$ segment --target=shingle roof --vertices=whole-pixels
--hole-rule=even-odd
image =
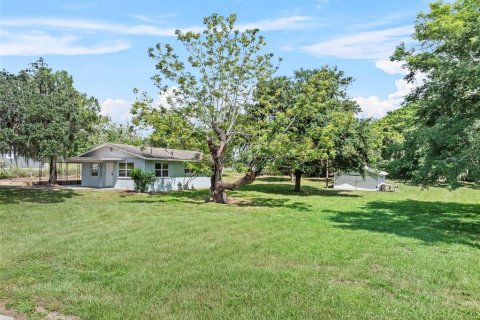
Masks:
[[[201,153],[196,151],[181,150],[164,148],[148,147],[139,147],[130,145],[122,144],[110,144],[110,143],[106,146],[110,146],[139,157],[147,159],[165,159],[189,161],[196,160],[200,160],[201,156]]]

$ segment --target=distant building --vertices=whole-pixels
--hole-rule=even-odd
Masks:
[[[11,150],[4,153],[0,153],[0,166],[7,167],[13,167],[17,166],[20,168],[36,168],[38,169],[40,167],[45,168],[46,164],[30,158],[27,158],[21,157],[17,155]]]
[[[385,180],[388,173],[384,171],[377,170],[370,168],[365,168],[366,172],[364,177],[359,172],[345,172],[339,171],[334,173],[334,189],[343,190],[352,190],[375,191],[379,191],[380,185],[385,184]]]

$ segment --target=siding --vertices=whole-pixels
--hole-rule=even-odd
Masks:
[[[127,153],[107,146],[101,148],[88,153],[82,156],[89,157],[124,158],[126,162],[134,162],[134,168],[140,168],[145,171],[155,171],[155,163],[161,162],[168,163],[169,177],[159,177],[150,189],[152,191],[168,191],[182,189],[188,181],[188,190],[195,187],[195,189],[210,188],[210,178],[203,176],[197,177],[189,181],[189,177],[185,177],[184,168],[185,170],[184,162],[180,161],[158,160],[159,161],[146,160],[133,156]],[[91,177],[91,164],[85,163],[82,167],[82,186],[91,187],[113,187],[106,185],[106,163],[101,163],[98,177]],[[113,163],[113,186],[115,189],[128,190],[134,190],[134,183],[132,179],[128,177],[118,177],[120,160]]]
[[[349,173],[351,174],[343,173],[339,174],[335,173],[334,189],[345,190],[353,190],[374,191],[378,191],[378,185],[385,182],[385,177],[373,174],[367,174],[364,178],[358,173]]]

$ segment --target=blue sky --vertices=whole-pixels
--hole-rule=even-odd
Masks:
[[[242,27],[259,27],[263,32],[268,44],[266,50],[283,59],[278,74],[291,75],[293,70],[301,68],[317,68],[327,64],[337,66],[356,79],[349,92],[351,97],[359,103],[363,110],[362,116],[381,117],[388,111],[398,107],[411,86],[402,80],[403,71],[398,64],[388,61],[389,56],[400,41],[410,41],[417,12],[428,9],[428,0],[357,0],[252,1],[248,0],[200,1],[156,1],[152,0],[132,1],[18,1],[0,1],[0,68],[16,73],[41,56],[55,70],[65,69],[72,75],[78,89],[98,98],[102,105],[102,112],[118,122],[126,122],[129,118],[129,107],[134,98],[133,87],[156,94],[150,78],[155,72],[154,63],[147,55],[147,49],[159,42],[175,44],[174,29],[197,29],[202,26],[202,18],[214,12],[225,15],[236,13],[238,17],[237,24]]]

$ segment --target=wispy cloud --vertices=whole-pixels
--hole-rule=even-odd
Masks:
[[[91,21],[87,20],[61,19],[55,18],[31,18],[27,19],[5,19],[0,22],[0,26],[11,27],[42,27],[66,30],[76,30],[99,31],[114,33],[118,34],[139,35],[166,36],[174,36],[176,28],[147,25],[133,25],[115,24]],[[198,30],[198,27],[192,27],[184,29],[188,30]]]
[[[138,20],[149,23],[158,24],[165,24],[171,20],[173,18],[177,17],[177,13],[168,13],[166,14],[156,15],[153,17],[143,15],[139,14],[131,14],[130,16]]]
[[[243,24],[239,24],[237,28],[240,30],[253,29],[257,28],[261,30],[266,32],[270,31],[289,30],[295,30],[302,29],[306,27],[306,22],[307,22],[313,19],[309,16],[295,15],[296,16],[291,16],[268,20],[264,20],[256,22]]]
[[[324,6],[328,4],[331,0],[315,0],[316,4],[316,8],[319,9],[323,8]]]
[[[20,19],[4,19],[0,21],[0,26],[7,27],[40,27],[67,30],[75,30],[98,31],[113,33],[117,34],[136,35],[165,36],[174,36],[176,28],[185,31],[193,31],[198,32],[204,29],[200,26],[182,27],[163,27],[154,25],[140,24],[135,25],[117,24],[84,20],[49,18],[24,18]],[[237,28],[240,30],[258,28],[263,31],[268,31],[291,30],[303,28],[306,22],[312,18],[305,16],[289,16],[270,20],[266,20],[238,25]],[[151,21],[151,19],[146,17],[137,15],[136,18]]]
[[[88,47],[74,44],[80,38],[70,35],[56,37],[44,32],[13,33],[5,31],[1,31],[0,35],[2,40],[0,48],[0,56],[9,56],[14,55],[21,56],[44,55],[82,55],[103,54],[116,52],[128,49],[130,46],[126,42],[119,41],[106,44],[94,45]]]
[[[306,53],[320,57],[331,57],[347,59],[376,60],[385,60],[390,56],[397,45],[402,41],[408,41],[413,31],[413,26],[408,25],[399,27],[379,30],[355,33],[320,42],[316,44],[305,46],[301,49]]]

